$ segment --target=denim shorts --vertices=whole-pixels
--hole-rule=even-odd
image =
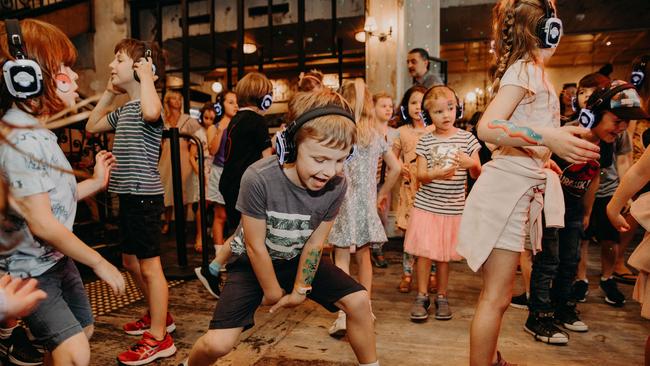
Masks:
[[[123,254],[135,255],[139,259],[143,259],[152,258],[160,256],[161,226],[161,215],[163,211],[164,204],[162,195],[141,195],[119,194],[120,212],[120,230],[122,238],[121,245]]]
[[[94,321],[90,304],[79,273],[77,267],[71,259],[64,257],[58,263],[41,275],[34,278],[38,281],[38,287],[47,294],[47,298],[39,304],[33,313],[23,319],[36,339],[45,346],[46,350],[52,351],[70,337],[83,332],[83,328],[92,325]]]

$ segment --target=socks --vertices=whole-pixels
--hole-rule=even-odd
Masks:
[[[221,264],[214,259],[209,265],[209,272],[214,276],[219,276],[221,268]]]
[[[613,276],[607,277],[602,277],[601,275],[601,281],[606,281],[612,278],[613,278]]]
[[[378,361],[374,361],[376,362],[365,364],[361,364],[360,362],[359,366],[379,366],[379,362]]]
[[[0,339],[8,339],[11,335],[13,331],[17,326],[16,324],[16,326],[9,328],[0,328]]]

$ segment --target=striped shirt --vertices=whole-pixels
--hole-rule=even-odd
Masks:
[[[116,130],[112,152],[117,159],[117,163],[111,174],[108,191],[113,193],[120,194],[149,195],[158,195],[164,193],[158,168],[158,163],[163,127],[163,122],[148,123],[143,120],[140,100],[132,100],[107,115],[108,122]]]
[[[451,179],[439,180],[434,180],[426,184],[421,185],[416,195],[414,207],[436,214],[451,216],[462,215],[465,203],[465,185],[467,177],[467,169],[459,168]],[[480,148],[478,141],[471,133],[464,130],[458,129],[455,135],[448,137],[437,136],[430,132],[421,137],[416,147],[416,154],[427,159],[427,168],[450,166],[453,157],[459,150],[470,156]]]

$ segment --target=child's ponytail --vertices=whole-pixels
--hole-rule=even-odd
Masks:
[[[506,6],[502,23],[501,31],[503,39],[502,38],[503,46],[502,44],[503,53],[498,58],[497,67],[494,76],[493,89],[494,91],[498,90],[500,79],[504,74],[508,66],[510,57],[512,52],[512,48],[514,39],[515,5],[516,0],[509,0],[504,2]],[[498,33],[498,30],[494,31]]]

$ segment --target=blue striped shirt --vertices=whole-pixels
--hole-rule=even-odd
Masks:
[[[159,154],[162,136],[163,126],[162,120],[155,123],[148,123],[143,120],[142,111],[140,100],[131,100],[116,110],[108,114],[107,119],[109,123],[116,131],[112,152],[118,163],[111,173],[108,190],[113,193],[120,194],[149,195],[158,195],[164,193],[158,168]]]

